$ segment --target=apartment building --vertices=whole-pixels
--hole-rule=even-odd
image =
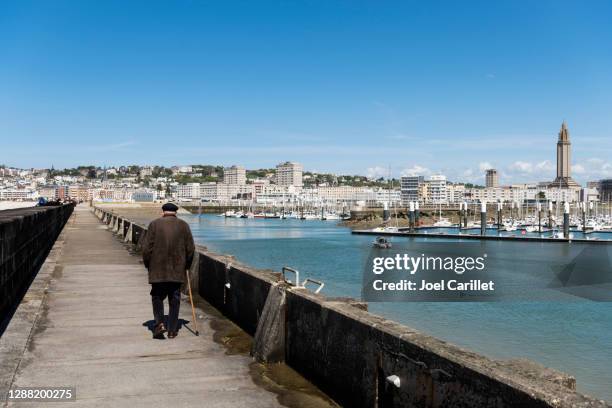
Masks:
[[[424,176],[404,176],[400,178],[401,201],[403,206],[408,206],[411,201],[413,202],[420,201],[423,196],[419,194],[420,192],[420,187],[425,183]]]
[[[301,188],[303,185],[303,168],[301,164],[293,162],[286,162],[280,164],[276,166],[276,184],[280,186],[292,186]]]
[[[247,180],[246,175],[246,169],[241,166],[234,165],[230,167],[224,168],[223,179],[223,184],[234,185],[245,185]]]

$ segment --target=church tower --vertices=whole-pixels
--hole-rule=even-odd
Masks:
[[[550,187],[566,188],[577,187],[581,186],[571,178],[571,145],[569,133],[566,122],[564,120],[559,133],[557,145],[557,178],[551,183]]]

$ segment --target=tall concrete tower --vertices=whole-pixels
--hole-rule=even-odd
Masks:
[[[566,122],[564,120],[559,133],[557,145],[557,178],[551,183],[551,187],[567,188],[572,187],[579,187],[579,184],[571,178],[571,145],[569,133]]]
[[[499,177],[498,173],[496,169],[487,169],[486,172],[486,187],[489,188],[495,188],[499,187]]]

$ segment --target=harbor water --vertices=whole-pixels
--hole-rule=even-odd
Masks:
[[[369,310],[439,338],[491,357],[505,359],[522,357],[570,374],[576,377],[578,390],[595,397],[612,401],[612,303],[584,301],[473,303],[437,303],[425,302],[395,303],[369,303]],[[360,297],[363,269],[372,246],[373,236],[352,235],[349,228],[339,226],[332,221],[285,219],[247,219],[219,217],[215,215],[186,215],[182,216],[190,225],[197,243],[205,246],[215,252],[234,255],[239,261],[252,266],[280,271],[283,266],[290,266],[299,270],[302,276],[325,281],[323,293],[327,295]],[[537,246],[524,241],[520,252],[537,251]],[[408,244],[410,238],[394,237],[393,242],[398,245]],[[591,234],[600,239],[607,239],[611,234]]]

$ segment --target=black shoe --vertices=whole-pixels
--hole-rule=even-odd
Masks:
[[[161,324],[156,325],[153,331],[153,338],[156,339],[165,339],[164,333],[167,332],[163,323],[159,323]]]
[[[178,332],[172,331],[168,331],[168,339],[172,339],[176,337],[178,334]]]

